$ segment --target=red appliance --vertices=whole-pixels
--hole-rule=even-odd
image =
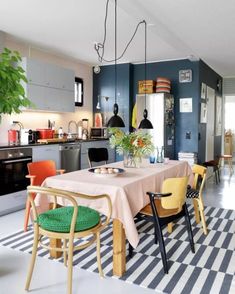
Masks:
[[[8,131],[8,144],[11,145],[15,145],[19,144],[19,132],[20,131],[11,129],[9,130]]]
[[[37,130],[39,133],[39,139],[52,139],[54,136],[54,130],[50,129],[37,129]]]

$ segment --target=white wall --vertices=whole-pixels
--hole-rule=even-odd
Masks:
[[[53,63],[63,67],[72,69],[75,71],[75,75],[83,79],[84,83],[84,107],[76,107],[75,113],[62,113],[40,112],[29,112],[25,111],[20,114],[16,115],[16,114],[10,116],[8,115],[2,115],[2,121],[0,124],[0,143],[6,143],[8,139],[7,136],[7,132],[11,127],[11,122],[14,120],[21,121],[25,128],[35,129],[38,128],[47,128],[48,120],[49,119],[56,122],[56,128],[63,127],[63,131],[67,131],[68,123],[71,120],[79,121],[84,118],[89,118],[89,126],[92,126],[92,90],[93,86],[92,79],[92,66],[78,62],[72,59],[63,56],[59,56],[58,54],[38,49],[39,48],[30,48],[29,44],[25,44],[10,38],[6,34],[5,42],[4,46],[8,48],[16,50],[20,52],[21,56],[29,57],[41,60],[49,63]]]

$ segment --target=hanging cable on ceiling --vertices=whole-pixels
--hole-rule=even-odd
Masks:
[[[145,92],[144,96],[145,100],[145,108],[143,112],[143,118],[140,123],[139,128],[142,129],[153,129],[153,126],[151,122],[147,119],[148,115],[148,112],[146,106],[146,89],[147,71],[147,25],[146,21],[144,21],[145,27],[145,55],[144,72],[144,84]]]

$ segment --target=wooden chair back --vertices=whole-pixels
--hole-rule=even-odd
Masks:
[[[194,179],[193,188],[199,191],[200,195],[202,191],[203,190],[206,178],[206,174],[207,168],[203,166],[195,164],[194,166],[193,164],[192,170],[194,175]]]
[[[31,178],[31,185],[38,186],[40,186],[46,178],[52,176],[56,175],[56,166],[54,161],[50,160],[46,160],[44,161],[40,161],[36,162],[28,163],[27,167],[28,167],[29,176],[35,176]]]
[[[186,194],[188,181],[188,176],[184,177],[176,178],[171,178],[165,179],[162,185],[162,188],[161,193],[172,193],[172,195],[168,197],[162,197],[161,200],[161,204],[164,209],[178,209],[179,213],[182,209],[182,207],[185,202],[186,198]]]

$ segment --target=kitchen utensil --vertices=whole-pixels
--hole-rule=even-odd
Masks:
[[[54,135],[54,130],[50,129],[37,129],[35,130],[39,132],[39,138],[42,139],[52,139]]]
[[[19,142],[19,132],[20,131],[11,129],[9,130],[8,131],[8,144],[11,145],[17,145]]]

